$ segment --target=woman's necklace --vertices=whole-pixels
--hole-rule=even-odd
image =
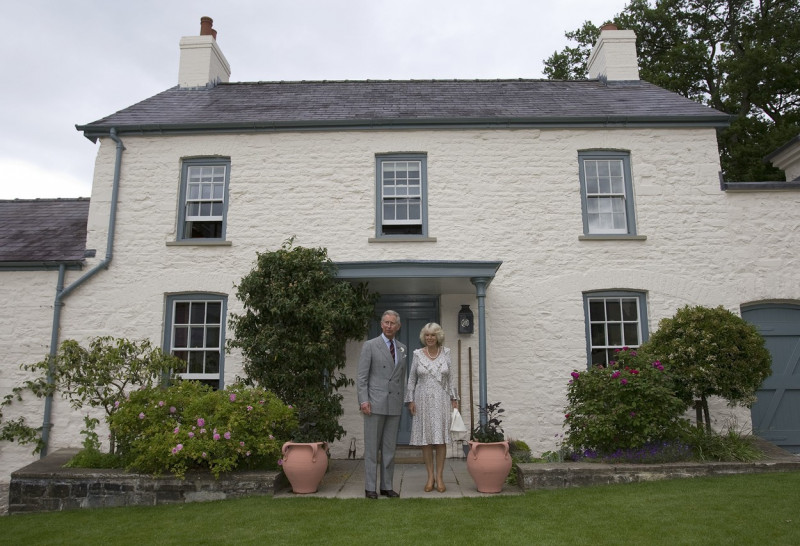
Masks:
[[[437,352],[435,356],[431,356],[431,355],[427,346],[424,349],[425,352],[429,359],[434,360],[439,356],[441,350],[437,345]]]

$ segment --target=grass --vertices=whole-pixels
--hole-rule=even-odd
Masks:
[[[728,544],[781,545],[800,544],[800,472],[753,474],[530,492],[523,495],[452,499],[404,499],[376,502],[363,499],[339,499],[258,497],[236,500],[151,507],[115,508],[54,513],[18,515],[0,518],[0,544],[161,544],[373,544],[380,543],[415,544],[469,544],[484,542],[507,545],[526,544],[644,544],[651,545]]]

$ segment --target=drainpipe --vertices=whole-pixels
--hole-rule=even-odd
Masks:
[[[47,383],[52,386],[53,381],[55,358],[57,353],[61,314],[65,298],[73,291],[100,271],[109,267],[113,256],[113,246],[115,234],[116,216],[121,168],[122,152],[126,149],[116,133],[116,129],[112,128],[108,136],[116,143],[116,152],[107,240],[106,256],[101,262],[67,287],[64,287],[65,265],[60,263],[54,307],[54,313],[48,362]],[[42,440],[43,446],[40,457],[44,458],[48,451],[50,431],[52,424],[51,416],[52,412],[53,394],[48,394],[45,399],[45,404],[42,431]]]
[[[487,404],[487,369],[486,346],[486,336],[485,305],[486,289],[490,280],[491,279],[482,277],[480,278],[472,278],[471,281],[475,286],[478,305],[479,345],[479,391],[480,425],[486,425],[488,420],[486,412]]]

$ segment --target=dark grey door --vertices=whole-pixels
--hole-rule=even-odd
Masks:
[[[401,318],[401,328],[396,338],[408,347],[409,355],[406,377],[410,369],[411,361],[411,356],[414,350],[422,346],[419,340],[419,334],[423,326],[430,322],[439,322],[439,297],[434,295],[389,295],[381,297],[376,306],[376,318],[370,326],[370,338],[380,335],[379,318],[384,311],[390,309],[399,313]],[[404,404],[398,436],[398,445],[405,445],[409,444],[412,417]]]
[[[800,453],[800,305],[786,304],[764,304],[742,308],[742,317],[756,326],[761,334],[765,337],[766,345],[772,356],[772,375],[766,379],[757,393],[757,401],[751,409],[754,433],[759,436],[791,452]]]

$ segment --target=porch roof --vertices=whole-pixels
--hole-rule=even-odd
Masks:
[[[335,262],[338,269],[338,278],[355,282],[369,282],[369,288],[382,294],[474,294],[476,289],[471,279],[484,279],[487,286],[493,279],[503,261],[449,261],[407,260],[389,260],[385,261],[355,261]]]

